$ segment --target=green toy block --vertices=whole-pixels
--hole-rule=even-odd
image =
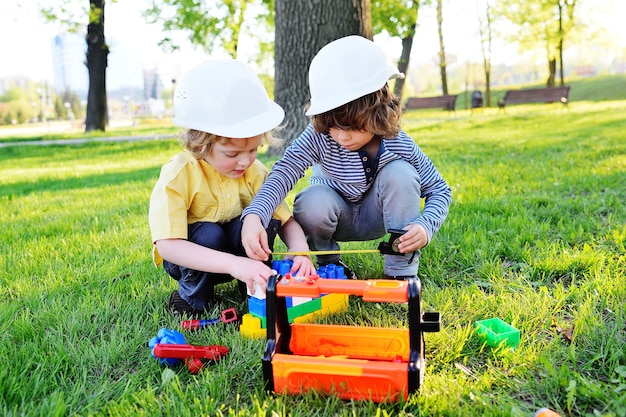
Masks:
[[[291,307],[287,311],[288,319],[290,323],[293,323],[294,319],[301,316],[320,310],[322,305],[321,298],[315,298],[310,301]]]
[[[520,341],[520,331],[504,321],[498,318],[490,318],[492,319],[481,320],[476,322],[476,333],[490,346],[498,346],[502,343],[509,347],[513,348],[517,347]]]

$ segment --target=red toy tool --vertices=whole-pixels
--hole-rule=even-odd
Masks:
[[[195,320],[186,320],[181,323],[181,327],[186,330],[194,331],[211,325],[214,325],[220,322],[224,323],[228,323],[235,322],[238,320],[237,314],[235,308],[230,308],[222,311],[220,318],[211,319]]]
[[[199,346],[184,344],[169,344],[159,343],[154,346],[153,351],[153,355],[158,358],[179,359],[184,360],[187,367],[192,374],[197,374],[204,364],[204,360],[209,360],[216,361],[227,355],[229,351],[228,347],[215,345],[207,346]]]
[[[228,347],[215,345],[207,346],[199,346],[186,344],[185,338],[183,334],[174,330],[162,328],[157,335],[148,342],[148,346],[151,350],[151,355],[159,360],[161,364],[168,366],[173,366],[179,364],[182,359],[191,373],[197,374],[206,361],[216,361],[227,355],[229,351]]]

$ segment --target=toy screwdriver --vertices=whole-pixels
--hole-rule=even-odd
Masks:
[[[238,320],[236,311],[233,307],[222,311],[220,318],[209,319],[205,319],[185,320],[181,322],[181,327],[186,330],[194,331],[208,326],[214,325],[220,322],[225,323],[230,323]]]

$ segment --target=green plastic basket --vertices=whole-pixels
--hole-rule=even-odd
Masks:
[[[490,318],[492,319],[481,320],[476,322],[476,333],[490,346],[498,346],[503,343],[507,346],[513,348],[517,347],[520,341],[520,331],[504,321],[498,318]]]

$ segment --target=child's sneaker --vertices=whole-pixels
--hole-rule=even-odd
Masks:
[[[187,302],[181,297],[178,291],[173,291],[168,302],[168,308],[173,312],[181,316],[186,315],[190,317],[195,317],[200,316],[202,312],[196,310]]]

